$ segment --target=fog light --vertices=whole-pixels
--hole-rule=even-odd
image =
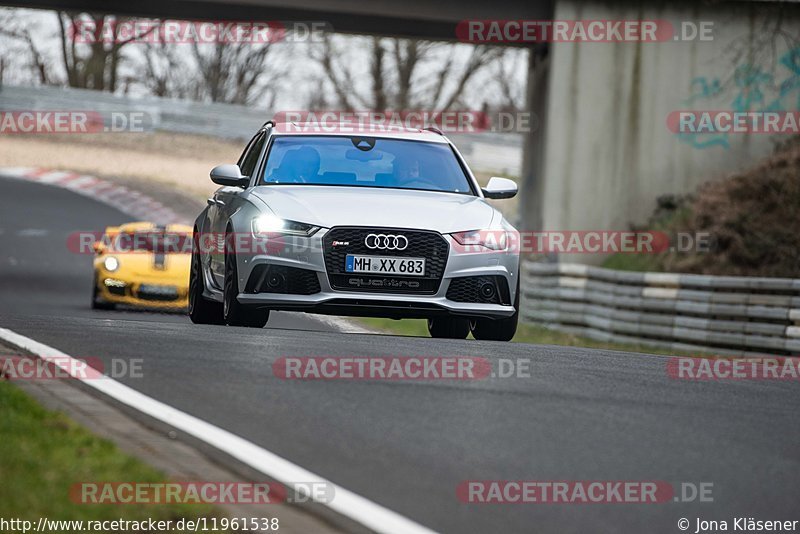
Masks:
[[[278,273],[274,273],[269,275],[267,282],[268,287],[274,289],[280,287],[284,285],[286,280],[283,274]]]
[[[489,283],[486,283],[481,286],[480,291],[482,297],[486,300],[490,300],[494,298],[496,291],[494,285]]]

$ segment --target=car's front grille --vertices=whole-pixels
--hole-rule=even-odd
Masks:
[[[105,285],[110,294],[118,296],[126,296],[126,286],[122,285]]]
[[[448,258],[449,246],[441,234],[431,231],[360,227],[337,227],[330,230],[323,239],[324,257],[331,288],[338,290],[395,293],[434,294],[438,291]],[[391,274],[345,273],[345,259],[348,254],[378,256],[426,258],[424,276],[404,276]],[[408,246],[403,250],[389,250],[371,249],[366,246],[365,240],[368,235],[373,234],[403,235],[408,241]]]
[[[310,270],[285,266],[260,264],[254,268],[249,278],[245,291],[249,293],[272,293],[287,294],[308,295],[319,293],[321,289],[317,273]]]
[[[142,300],[155,301],[172,301],[177,300],[179,296],[177,288],[174,286],[162,286],[144,285],[145,284],[139,286],[137,293],[137,297]]]
[[[502,276],[475,276],[471,277],[461,277],[452,279],[448,288],[446,295],[448,299],[456,302],[475,303],[510,304],[509,288],[506,279]]]

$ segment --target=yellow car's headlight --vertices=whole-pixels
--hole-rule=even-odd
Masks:
[[[119,267],[119,261],[116,257],[110,256],[105,259],[103,263],[104,267],[107,271],[112,272],[116,271]]]

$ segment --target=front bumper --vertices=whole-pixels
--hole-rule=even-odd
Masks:
[[[111,273],[99,273],[95,281],[97,288],[97,297],[104,302],[142,308],[171,310],[172,309],[183,309],[188,307],[188,288],[183,284],[177,284],[161,281],[143,281],[126,279],[122,277],[116,277]],[[142,291],[142,286],[168,286],[177,288],[175,298],[169,298]],[[126,285],[120,287],[108,286],[105,280],[111,280],[115,282],[122,282]]]
[[[442,236],[449,246],[446,264],[437,290],[431,294],[418,294],[373,290],[365,291],[334,289],[330,282],[324,256],[324,237],[328,230],[322,230],[310,238],[285,238],[285,246],[266,254],[238,255],[239,292],[238,301],[243,304],[256,307],[267,307],[273,310],[302,311],[340,315],[404,318],[425,318],[442,315],[454,315],[470,317],[504,318],[513,315],[519,271],[519,255],[514,252],[460,252],[449,235]],[[251,276],[262,265],[272,265],[306,270],[316,274],[320,290],[311,294],[292,294],[253,290]],[[460,302],[447,297],[452,280],[464,277],[496,277],[508,284],[502,304],[485,302]]]

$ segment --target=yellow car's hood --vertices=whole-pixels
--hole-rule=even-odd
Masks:
[[[139,281],[149,281],[167,284],[187,285],[188,282],[191,258],[191,254],[169,254],[159,255],[148,252],[132,252],[118,255],[110,254],[106,256],[115,256],[119,262],[119,268],[112,274],[122,279],[133,279]]]

